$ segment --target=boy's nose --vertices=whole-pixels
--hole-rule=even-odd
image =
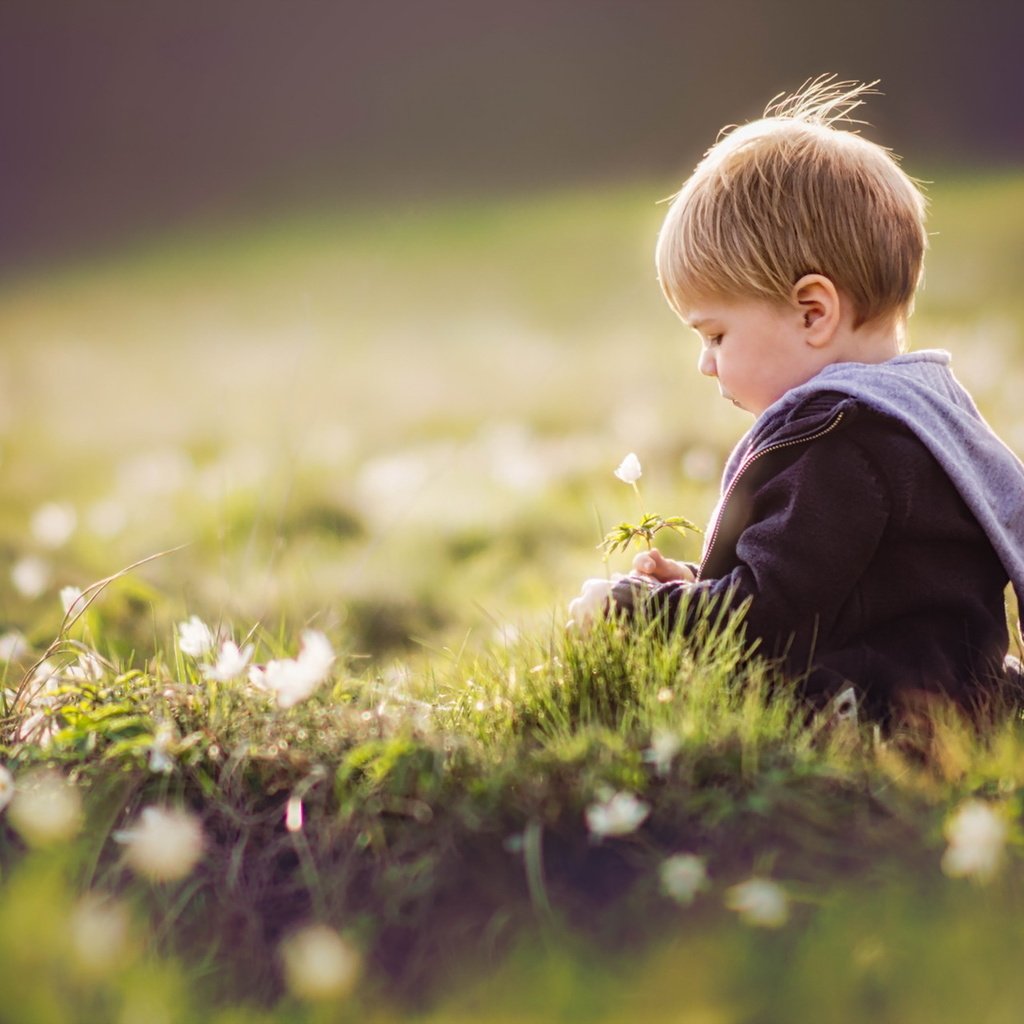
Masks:
[[[716,376],[716,368],[713,351],[708,348],[702,348],[698,362],[698,371],[704,375],[712,377]]]

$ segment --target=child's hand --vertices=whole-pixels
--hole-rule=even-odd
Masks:
[[[694,582],[695,576],[691,569],[683,563],[664,557],[656,547],[637,554],[634,559],[632,568],[635,573],[652,578],[659,582],[679,581]]]

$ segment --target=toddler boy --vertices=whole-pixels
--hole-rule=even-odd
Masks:
[[[613,587],[612,598],[626,614],[660,614],[687,631],[708,606],[744,609],[747,642],[799,680],[807,697],[820,707],[852,685],[860,705],[873,715],[939,692],[972,709],[1002,682],[1008,641],[1004,594],[1007,581],[1024,597],[1024,466],[992,432],[949,369],[949,354],[939,351],[904,352],[905,327],[921,275],[926,241],[923,195],[887,150],[838,125],[860,104],[870,87],[822,78],[767,110],[765,118],[730,131],[711,148],[672,202],[657,242],[656,261],[662,290],[676,313],[700,335],[699,370],[716,381],[723,396],[756,417],[728,461],[699,567],[673,562],[654,550],[635,557],[632,574]]]

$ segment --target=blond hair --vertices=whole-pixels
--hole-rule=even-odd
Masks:
[[[827,277],[852,301],[855,326],[883,317],[909,315],[923,268],[925,199],[918,185],[902,171],[891,152],[851,131],[836,128],[837,122],[857,123],[850,116],[876,85],[836,81],[834,75],[809,80],[796,94],[771,102],[762,119],[723,132],[672,201],[658,239],[656,261],[660,283],[670,304],[680,313],[693,298],[742,296],[787,302],[795,282],[813,272]]]

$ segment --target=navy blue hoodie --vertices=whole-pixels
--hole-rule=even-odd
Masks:
[[[1024,467],[991,430],[949,370],[945,352],[919,352],[878,364],[836,363],[765,410],[737,446],[725,469],[721,498],[709,530],[696,584],[667,583],[653,589],[653,604],[691,629],[708,600],[734,609],[746,604],[746,636],[762,655],[779,660],[819,705],[852,683],[868,712],[882,713],[902,696],[941,691],[968,708],[1000,679],[1008,642],[1003,592],[1009,580],[1024,593]]]

